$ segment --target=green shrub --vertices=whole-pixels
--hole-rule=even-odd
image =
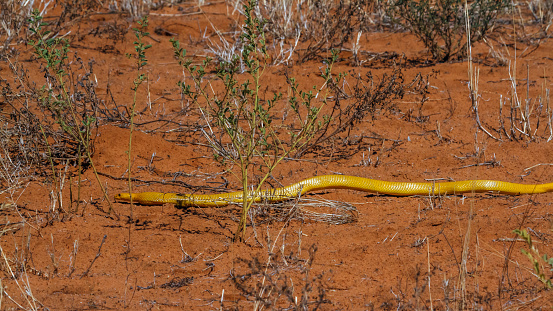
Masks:
[[[186,56],[186,52],[177,40],[171,40],[176,56],[180,64],[189,75],[189,83],[182,81],[178,83],[184,96],[198,107],[208,126],[203,132],[213,150],[215,158],[240,180],[244,193],[241,220],[234,239],[243,237],[245,229],[248,211],[253,203],[251,199],[261,188],[277,166],[286,158],[306,145],[322,127],[328,124],[329,120],[322,115],[321,110],[327,101],[329,91],[325,86],[330,84],[330,80],[338,83],[344,76],[333,77],[331,73],[332,64],[339,58],[335,51],[322,73],[322,87],[314,86],[311,90],[305,91],[300,89],[295,79],[286,79],[291,91],[287,103],[289,114],[287,118],[282,118],[278,106],[283,102],[282,93],[274,93],[266,99],[264,90],[269,86],[262,78],[270,60],[267,54],[267,47],[264,29],[265,21],[255,17],[254,12],[256,1],[250,1],[243,7],[245,23],[241,37],[242,45],[240,54],[234,54],[229,62],[222,60],[215,64],[209,57],[200,64],[195,66]],[[216,81],[209,78],[211,70],[215,71]],[[254,175],[259,177],[252,182]],[[243,65],[244,73],[240,74]],[[289,123],[299,125],[295,127]]]
[[[57,184],[55,167],[60,158],[65,160],[66,165],[70,160],[78,163],[79,181],[79,192],[77,198],[77,205],[80,200],[80,174],[82,169],[90,166],[93,170],[98,183],[109,206],[111,213],[112,208],[106,191],[98,176],[92,157],[94,150],[94,140],[98,123],[96,117],[100,101],[96,96],[93,85],[89,78],[92,73],[91,68],[83,79],[75,84],[77,78],[69,59],[70,51],[70,45],[68,40],[54,36],[48,37],[52,33],[44,28],[50,25],[44,21],[38,10],[34,9],[29,20],[31,36],[28,41],[41,65],[46,80],[44,85],[39,89],[32,88],[36,95],[40,109],[45,113],[43,118],[37,117],[28,121],[38,121],[38,126],[43,139],[42,143],[46,146],[47,154],[55,184]],[[55,148],[60,139],[62,141],[61,148]],[[61,184],[58,189],[57,193],[61,193]],[[84,86],[84,90],[80,89],[80,85]],[[14,111],[18,108],[14,106]]]

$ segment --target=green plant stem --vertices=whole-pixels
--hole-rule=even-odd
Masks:
[[[134,41],[136,54],[137,76],[133,83],[133,101],[130,114],[130,128],[129,141],[127,153],[128,157],[127,169],[128,173],[128,185],[129,193],[132,193],[132,178],[131,174],[132,168],[132,140],[134,129],[134,119],[137,100],[137,94],[139,86],[148,78],[141,72],[144,66],[147,65],[147,60],[145,56],[145,51],[151,47],[151,45],[145,45],[142,40],[144,37],[149,35],[149,33],[145,31],[148,25],[148,19],[145,15],[138,23],[141,28],[133,28],[137,40]],[[130,217],[131,223],[133,218],[133,201],[131,195],[130,204]],[[134,55],[128,54],[125,55],[130,59]],[[129,235],[130,237],[130,230]]]
[[[128,156],[128,185],[129,193],[132,193],[132,180],[131,176],[132,160],[132,140],[134,128],[134,119],[135,111],[137,96],[137,91],[138,85],[135,84],[135,88],[133,96],[133,103],[131,107],[130,118],[130,127],[129,142],[127,154]],[[132,222],[133,216],[133,201],[131,195],[130,200],[130,219]]]
[[[81,147],[79,144],[78,151],[78,181],[77,188],[78,186],[77,193],[77,197],[76,204],[75,213],[78,213],[81,197],[81,187],[82,177],[81,173],[82,169],[82,154]]]

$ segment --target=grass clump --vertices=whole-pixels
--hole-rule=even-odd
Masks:
[[[368,12],[372,10],[373,0],[334,1],[330,0],[325,0],[309,2],[301,1],[276,1],[264,1],[259,4],[259,12],[268,22],[266,29],[272,39],[295,39],[306,44],[305,49],[297,50],[297,60],[300,64],[319,57],[324,52],[334,49],[342,49],[357,34],[361,32],[364,25],[368,23]]]
[[[553,22],[553,1],[547,0],[532,0],[527,2],[528,7],[535,21],[545,25],[546,29],[550,27]]]
[[[327,287],[324,281],[324,277],[330,278],[323,273],[315,274],[312,270],[318,248],[314,243],[308,250],[308,258],[302,258],[292,251],[284,253],[284,244],[281,250],[269,253],[267,262],[261,262],[258,257],[248,258],[238,258],[234,261],[236,266],[231,275],[232,282],[241,294],[248,298],[248,302],[253,302],[253,310],[317,310],[332,304],[327,294]],[[232,307],[240,307],[236,305]]]
[[[352,39],[359,39],[371,21],[369,15],[374,9],[375,0],[328,0],[314,1],[292,0],[263,0],[256,3],[255,17],[261,20],[265,20],[264,29],[266,36],[268,54],[272,65],[282,65],[301,64],[314,59],[322,60],[328,52],[334,49],[341,50],[346,49]],[[235,52],[242,49],[243,42],[235,32],[225,33],[217,30],[218,40],[209,41],[209,52],[219,59],[229,60]],[[234,10],[239,10],[237,1]]]
[[[431,53],[433,58],[439,62],[445,62],[455,58],[461,58],[466,57],[467,45],[471,45],[483,39],[488,32],[493,28],[497,15],[511,3],[506,0],[475,0],[467,8],[470,18],[470,27],[466,27],[465,22],[464,10],[465,2],[460,0],[442,0],[434,1],[424,0],[420,1],[392,0],[387,14],[398,24],[410,30],[425,46]],[[466,29],[470,29],[470,36],[465,35]],[[470,42],[465,40],[470,37]]]
[[[24,30],[26,22],[32,11],[33,2],[25,1],[6,0],[0,2],[0,19],[1,23],[0,28],[0,42],[3,42],[0,46],[0,56],[7,51],[14,41],[17,41],[21,34],[21,30]]]

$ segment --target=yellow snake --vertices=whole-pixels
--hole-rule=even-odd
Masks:
[[[511,195],[544,193],[553,191],[553,183],[541,184],[522,184],[489,180],[471,180],[451,182],[426,182],[422,183],[404,182],[392,182],[352,176],[340,175],[325,175],[309,178],[288,186],[279,188],[249,192],[248,200],[256,202],[277,202],[296,198],[306,193],[313,191],[331,189],[348,189],[374,193],[398,196],[423,195],[435,195],[458,194],[476,192],[492,192]],[[204,195],[200,194],[187,194],[148,192],[138,193],[120,193],[115,196],[116,200],[129,202],[131,198],[134,203],[145,205],[161,205],[165,203],[174,204],[178,207],[196,206],[201,207],[219,207],[234,203],[243,203],[243,191],[236,192]]]

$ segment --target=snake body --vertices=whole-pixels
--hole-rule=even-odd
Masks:
[[[278,202],[296,198],[306,193],[319,190],[336,189],[348,189],[366,192],[399,196],[424,195],[439,195],[490,192],[512,195],[545,193],[546,192],[553,192],[553,183],[541,184],[522,184],[490,180],[471,180],[451,182],[426,182],[422,183],[385,181],[346,175],[324,175],[309,178],[285,187],[255,191],[250,191],[247,199],[256,202]],[[174,204],[178,207],[196,206],[201,207],[219,207],[234,203],[242,203],[244,199],[242,191],[214,194],[188,194],[149,192],[137,193],[121,193],[116,195],[114,199],[128,202],[132,199],[134,203],[145,205],[161,205],[166,203]]]

